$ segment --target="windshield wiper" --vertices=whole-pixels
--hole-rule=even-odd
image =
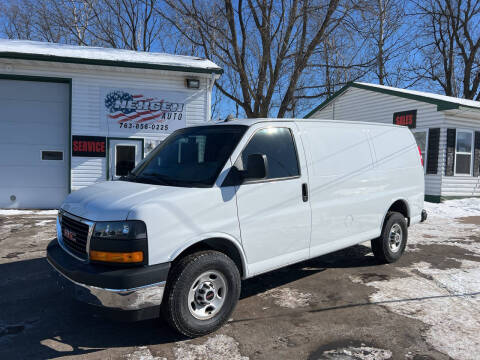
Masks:
[[[134,174],[130,174],[126,176],[121,178],[120,180],[142,183],[150,183],[160,185],[174,186],[189,187],[209,187],[209,185],[199,181],[195,181],[179,180],[171,178],[161,174],[151,173],[143,173],[138,175]]]
[[[135,178],[141,182],[142,179],[149,181],[156,184],[161,185],[175,186],[175,180],[173,179],[168,178],[163,175],[159,174],[153,174],[155,173],[149,174],[142,174],[144,173],[135,176]]]

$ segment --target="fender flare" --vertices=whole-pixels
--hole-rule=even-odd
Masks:
[[[212,232],[199,235],[192,238],[183,243],[181,247],[177,248],[169,257],[169,261],[173,261],[182,253],[189,248],[197,244],[207,240],[215,239],[219,239],[234,245],[240,255],[241,264],[243,269],[243,278],[247,278],[249,273],[248,268],[247,258],[242,245],[238,239],[231,235],[226,233],[218,232]]]
[[[409,204],[407,200],[403,198],[394,198],[390,203],[387,208],[384,209],[383,214],[382,220],[381,222],[380,233],[382,232],[388,210],[391,208],[394,203],[398,201],[401,201],[406,204],[405,205],[407,210],[407,218],[410,219],[410,208]],[[409,225],[409,220],[407,225],[408,227]]]

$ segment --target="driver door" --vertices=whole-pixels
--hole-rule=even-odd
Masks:
[[[250,154],[262,154],[267,156],[267,175],[265,179],[259,180],[247,180],[237,187],[236,195],[242,242],[249,266],[249,273],[252,275],[260,273],[308,258],[309,250],[311,215],[309,202],[302,195],[302,184],[305,188],[307,181],[307,174],[300,171],[305,168],[304,153],[296,153],[302,146],[296,146],[301,140],[296,134],[297,130],[294,123],[282,123],[281,125],[264,127],[256,130],[236,160],[235,167],[240,170],[245,170],[246,160]]]

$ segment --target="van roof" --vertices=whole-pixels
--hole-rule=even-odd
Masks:
[[[246,118],[242,119],[235,119],[228,121],[221,122],[217,122],[214,124],[223,125],[240,125],[251,126],[258,123],[267,122],[299,122],[310,123],[317,122],[339,124],[337,123],[348,124],[353,126],[364,125],[380,126],[395,127],[399,127],[403,128],[406,126],[402,126],[391,124],[372,122],[351,121],[345,120],[318,119],[312,119],[290,118]]]

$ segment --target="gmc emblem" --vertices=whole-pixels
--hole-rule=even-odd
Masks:
[[[65,238],[69,239],[71,241],[75,241],[76,234],[70,230],[66,229],[63,230],[63,236],[64,234]]]

